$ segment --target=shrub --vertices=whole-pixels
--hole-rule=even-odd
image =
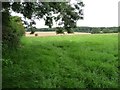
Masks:
[[[64,34],[64,29],[63,28],[57,27],[56,30],[56,34]]]
[[[11,27],[14,31],[14,34],[15,32],[18,36],[22,37],[21,36],[25,34],[25,29],[22,23],[22,21],[20,17],[16,16],[12,16],[11,19]]]
[[[118,33],[118,30],[114,30],[113,33]]]
[[[92,29],[91,32],[91,34],[96,34],[101,32],[101,30],[99,29]]]
[[[112,32],[108,29],[103,29],[103,33],[110,33]]]
[[[74,30],[72,28],[68,28],[67,31],[67,33],[74,33]]]
[[[31,33],[29,34],[34,34],[36,30],[36,28],[35,27],[31,27],[30,29]]]
[[[31,30],[30,34],[34,34],[36,32],[32,30]]]
[[[8,18],[10,19],[7,21],[6,22],[8,23],[3,23],[2,26],[2,39],[3,49],[8,48],[15,48],[19,45],[20,41],[20,38],[25,32],[22,22],[20,17],[14,16],[15,17],[12,16]],[[3,15],[3,20],[5,17],[4,16],[4,12]],[[5,21],[4,19],[3,22]]]
[[[118,29],[103,29],[103,33],[118,33]]]

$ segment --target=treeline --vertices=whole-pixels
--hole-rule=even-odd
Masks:
[[[67,31],[68,33],[71,32],[69,33],[78,32],[83,32],[95,34],[96,33],[118,33],[118,27],[79,27],[73,28],[69,28],[69,30],[65,30],[65,29],[61,27],[57,28],[59,27],[55,28],[44,28],[38,29],[34,27],[32,28],[26,29],[26,31],[30,32],[28,31],[37,32],[35,31],[40,32],[45,32],[52,31],[56,31],[56,33],[64,33],[62,32]]]
[[[80,32],[93,33],[91,34],[98,33],[118,33],[118,27],[78,27],[73,30],[76,32]]]
[[[26,31],[29,32],[33,31],[36,32],[44,31],[45,32],[52,31],[56,31],[56,28],[43,28],[39,29],[35,27],[31,28],[26,28]]]
[[[98,28],[98,31],[96,32],[94,28],[94,32],[92,29],[92,33],[114,33],[118,33],[118,27],[105,27],[101,28]]]

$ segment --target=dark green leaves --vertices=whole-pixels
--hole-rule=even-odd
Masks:
[[[75,27],[76,25],[77,20],[82,19],[83,15],[82,17],[83,13],[81,7],[85,7],[84,6],[83,2],[79,2],[73,5],[69,4],[71,3],[65,2],[14,2],[12,3],[11,4],[11,9],[16,12],[21,13],[25,16],[23,17],[25,17],[32,20],[33,18],[33,17],[38,19],[43,18],[44,18],[45,22],[45,26],[46,25],[50,27],[52,27],[53,23],[53,20],[57,21],[56,22],[61,19],[62,19],[65,28],[66,27]],[[4,8],[9,7],[10,3],[4,3]],[[54,16],[54,17],[53,19],[53,14],[58,14],[58,16]]]

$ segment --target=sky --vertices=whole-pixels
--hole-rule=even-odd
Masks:
[[[83,9],[84,9],[84,19],[82,20],[78,20],[77,25],[78,26],[82,26],[97,27],[109,27],[118,26],[118,3],[120,0],[81,0],[84,2],[85,6]],[[44,23],[45,23],[43,19],[37,20],[37,19],[35,20],[36,24],[35,26],[38,28],[46,28],[49,26],[45,26]],[[12,12],[13,17],[14,16],[17,15],[23,17],[21,14],[19,14]],[[53,27],[56,27],[56,24],[55,21]],[[70,1],[73,3],[76,1],[74,0]]]

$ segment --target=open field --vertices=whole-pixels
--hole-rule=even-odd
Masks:
[[[116,34],[108,34],[86,35],[82,34],[80,35],[72,35],[68,36],[68,35],[63,36],[39,37],[23,37],[21,40],[22,44],[18,50],[16,51],[12,51],[6,52],[3,56],[4,60],[3,61],[3,88],[11,88],[15,87],[24,88],[69,88],[117,88],[118,86],[118,35]]]
[[[35,34],[39,34],[37,35],[42,37],[47,36],[54,36],[67,35],[73,35],[86,34],[92,34],[90,33],[84,33],[74,32],[74,34],[67,34],[67,32],[64,33],[66,34],[56,34],[56,32],[52,31],[54,32],[50,31],[52,32],[35,32],[34,34],[30,34],[30,32],[26,32],[25,35],[26,36],[30,37],[31,36],[35,36]]]

